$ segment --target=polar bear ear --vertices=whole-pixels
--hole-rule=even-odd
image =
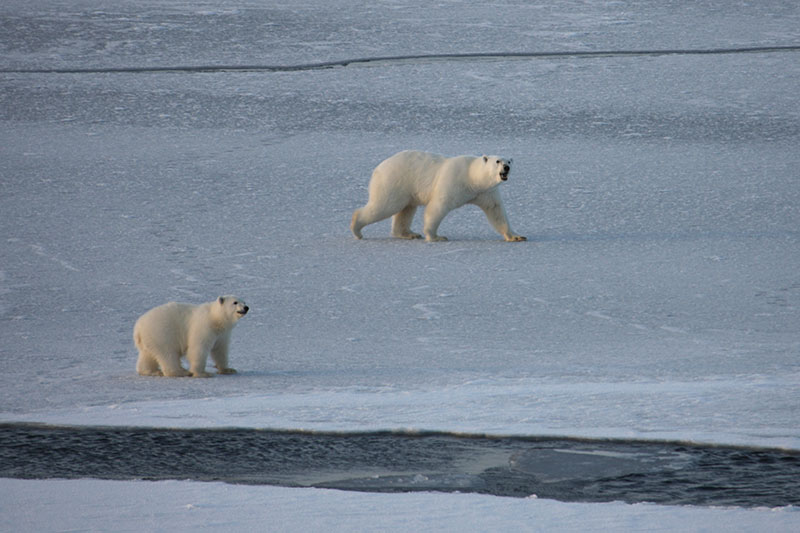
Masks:
[[[218,303],[221,305],[225,304],[224,303],[224,297],[222,296],[221,295],[218,299]]]
[[[485,163],[488,162],[488,156],[484,155],[483,154],[483,159]]]

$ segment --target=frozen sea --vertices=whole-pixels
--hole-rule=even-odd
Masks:
[[[398,430],[500,435],[662,440],[800,450],[800,8],[795,1],[731,2],[398,2],[208,0],[5,0],[0,7],[0,412],[0,422],[186,428],[230,427],[352,432]],[[318,529],[557,530],[703,529],[796,531],[800,526],[798,508],[757,509],[576,503],[457,494],[373,494],[176,481],[0,480],[0,530],[142,530]],[[530,240],[506,244],[474,206],[451,212],[439,229],[449,243],[392,240],[388,221],[366,227],[364,241],[355,240],[348,228],[352,211],[364,204],[370,172],[383,158],[409,147],[449,154],[496,154],[515,159],[502,193],[513,229]],[[142,378],[136,375],[132,325],[145,310],[170,300],[200,303],[232,292],[252,307],[233,333],[231,363],[240,373],[206,380]]]

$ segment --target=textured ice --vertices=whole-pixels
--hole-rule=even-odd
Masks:
[[[797,52],[680,56],[414,61],[292,72],[21,74],[10,70],[215,65],[286,65],[353,58],[436,53],[703,48],[798,45],[800,13],[794,2],[657,4],[583,3],[438,3],[293,2],[268,6],[244,1],[185,2],[10,0],[0,6],[0,355],[1,419],[90,424],[232,425],[351,430],[404,427],[475,432],[681,439],[800,448],[800,331],[800,187]],[[388,222],[368,227],[360,243],[347,230],[351,212],[365,202],[369,173],[383,158],[405,148],[514,157],[515,169],[502,191],[513,227],[530,241],[503,243],[476,208],[464,208],[449,215],[440,230],[452,240],[441,244],[390,241]],[[201,302],[230,291],[244,297],[253,309],[234,333],[230,363],[242,374],[205,380],[144,379],[136,376],[131,327],[140,313],[167,300]]]

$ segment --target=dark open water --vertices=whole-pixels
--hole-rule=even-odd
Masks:
[[[469,492],[514,497],[537,497],[576,502],[620,501],[713,506],[800,506],[800,452],[739,447],[705,446],[671,442],[470,436],[441,433],[329,433],[240,429],[183,429],[104,427],[59,427],[28,424],[0,424],[0,477],[32,479],[67,478],[91,478],[125,480],[190,480],[303,487],[320,487],[373,492],[401,492],[418,491]]]

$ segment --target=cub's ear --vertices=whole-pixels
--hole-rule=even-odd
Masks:
[[[507,162],[510,166],[513,162],[513,158],[509,158]]]
[[[484,155],[483,154],[483,158],[484,162],[487,162],[488,160],[488,156]]]
[[[224,303],[224,297],[222,296],[221,295],[218,299],[218,303],[221,305],[225,304]]]

